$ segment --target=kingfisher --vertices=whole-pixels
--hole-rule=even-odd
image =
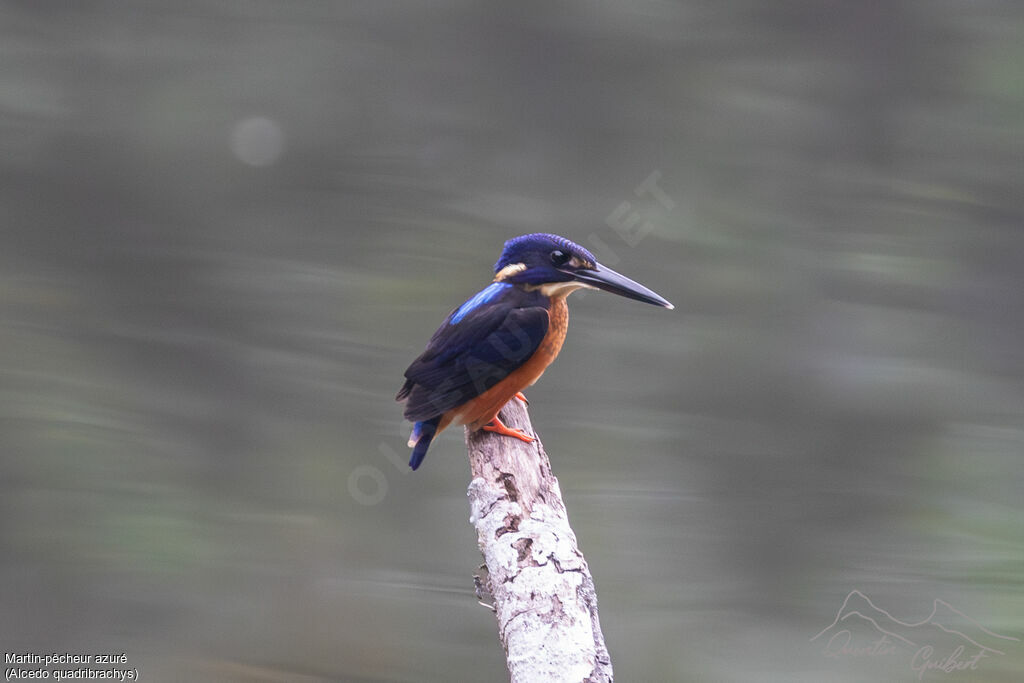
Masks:
[[[434,437],[451,424],[467,425],[471,431],[481,429],[530,442],[535,438],[503,424],[497,413],[513,397],[525,401],[522,390],[535,383],[560,352],[568,328],[567,296],[577,289],[598,289],[669,309],[675,308],[671,303],[649,289],[603,265],[586,248],[555,234],[535,233],[508,239],[496,264],[493,282],[453,310],[429,340],[425,350],[405,371],[406,380],[395,399],[405,402],[404,417],[415,424],[408,445],[413,449],[409,465],[414,471],[420,466]]]

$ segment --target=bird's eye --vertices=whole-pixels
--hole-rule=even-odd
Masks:
[[[562,251],[556,250],[551,252],[550,256],[552,264],[558,267],[565,265],[569,260],[570,256]]]

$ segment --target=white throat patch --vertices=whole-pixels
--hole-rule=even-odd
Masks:
[[[528,289],[538,289],[544,296],[553,297],[567,296],[578,289],[598,289],[594,286],[577,281],[568,281],[564,282],[557,282],[547,283],[526,288]]]

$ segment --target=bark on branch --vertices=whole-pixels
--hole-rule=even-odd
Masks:
[[[569,523],[557,480],[551,472],[550,462],[539,439],[531,443],[485,431],[465,431],[473,479],[468,491],[471,507],[471,521],[475,526],[488,575],[478,585],[492,596],[502,643],[505,649],[512,683],[548,681],[581,682],[613,682],[612,666],[599,623],[596,591],[588,568]],[[535,436],[524,404],[512,399],[498,415],[505,424]]]

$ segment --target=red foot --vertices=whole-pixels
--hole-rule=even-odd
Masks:
[[[523,402],[528,405],[530,403],[522,392],[516,392],[515,397]]]
[[[536,439],[519,429],[514,429],[507,426],[496,416],[493,420],[481,428],[484,430],[507,436],[518,438],[523,441],[529,443]]]

